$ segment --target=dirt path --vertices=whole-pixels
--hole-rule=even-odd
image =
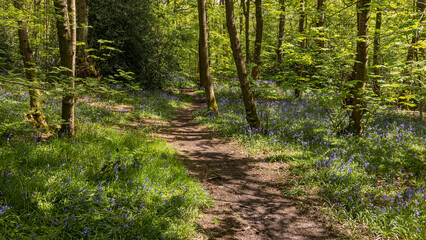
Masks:
[[[196,95],[189,89],[185,89],[184,92],[194,97],[194,102],[190,107],[179,110],[169,125],[160,129],[160,136],[180,150],[180,156],[187,159],[186,164],[188,170],[199,179],[208,191],[215,202],[215,206],[205,210],[203,216],[198,221],[204,234],[210,239],[234,239],[238,240],[275,239],[281,240],[288,239],[337,239],[338,237],[306,211],[302,212],[298,210],[295,203],[291,200],[283,198],[282,189],[283,184],[279,173],[284,163],[268,163],[258,159],[248,158],[243,152],[241,148],[234,143],[216,137],[213,132],[202,126],[197,125],[192,118],[194,112],[198,109],[202,102],[202,98]]]

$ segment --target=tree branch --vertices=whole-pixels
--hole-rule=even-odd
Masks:
[[[2,79],[0,79],[0,82],[3,82],[13,84],[25,86],[31,88],[39,89],[43,90],[47,90],[48,89],[40,86],[35,86],[30,84],[19,82],[13,81]]]

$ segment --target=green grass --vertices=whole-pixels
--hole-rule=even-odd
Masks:
[[[188,103],[179,98],[161,92],[129,91],[125,94],[108,97],[90,96],[91,101],[102,102],[111,107],[115,104],[131,104],[135,106],[135,111],[116,111],[83,102],[78,103],[76,109],[76,136],[72,139],[55,137],[46,142],[38,142],[34,140],[34,133],[22,120],[23,113],[27,111],[28,97],[25,93],[4,86],[0,93],[2,111],[8,111],[9,115],[1,115],[2,135],[0,142],[0,239],[188,239],[197,236],[195,221],[201,209],[210,205],[211,201],[202,187],[194,180],[164,141],[152,138],[150,134],[153,127],[141,123],[139,117],[148,117],[165,121],[172,116],[177,107],[183,106]],[[52,122],[59,118],[59,105],[57,100],[50,100],[45,110]]]
[[[107,93],[98,95],[104,104],[107,99],[106,105],[113,105],[120,104],[129,105],[136,108],[130,113],[137,118],[147,118],[159,120],[170,120],[173,116],[176,110],[176,109],[190,105],[191,100],[188,96],[181,93],[173,88],[168,89],[167,92],[163,91],[132,90],[126,87],[114,86],[111,88],[119,92],[112,94]],[[90,101],[97,100],[96,97]]]

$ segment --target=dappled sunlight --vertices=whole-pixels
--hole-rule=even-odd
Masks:
[[[164,137],[173,146],[180,150],[178,154],[182,158],[190,173],[200,179],[210,193],[212,198],[216,203],[215,207],[204,210],[204,217],[198,221],[204,232],[207,236],[222,239],[296,239],[300,238],[309,239],[333,239],[338,238],[334,232],[305,212],[300,210],[297,204],[289,199],[283,198],[280,172],[284,164],[280,162],[274,163],[263,161],[259,154],[247,155],[246,151],[234,141],[219,138],[216,133],[196,124],[192,118],[193,113],[197,110],[202,101],[201,97],[194,95],[190,89],[184,89],[194,97],[195,104],[188,108],[180,109],[170,125],[160,130],[160,136]],[[288,156],[298,156],[299,152],[293,151],[287,151]]]
[[[0,143],[0,218],[10,219],[0,225],[4,228],[15,230],[10,232],[2,232],[2,237],[13,238],[33,235],[40,239],[64,238],[77,239],[86,237],[107,239],[120,238],[132,239],[136,238],[157,239],[163,236],[169,239],[184,239],[195,232],[194,218],[199,214],[200,209],[212,204],[204,189],[195,183],[175,155],[175,151],[171,150],[164,141],[153,138],[158,123],[132,114],[138,112],[148,115],[153,114],[161,114],[159,119],[166,119],[182,101],[166,94],[159,95],[155,94],[149,95],[144,93],[134,100],[142,102],[144,97],[149,98],[150,104],[157,103],[164,111],[156,112],[155,108],[143,109],[120,103],[119,99],[99,97],[95,98],[87,98],[76,105],[76,116],[79,123],[76,136],[72,139],[55,136],[44,142],[36,141],[24,132],[12,131],[7,140]],[[9,94],[6,90],[4,96],[22,99],[18,102],[9,101],[10,107],[17,106],[16,118],[7,118],[12,123],[19,120],[26,108],[21,104],[27,100],[27,96],[18,94]],[[56,98],[47,102],[48,108],[58,106]],[[170,101],[174,101],[173,106],[167,107]],[[59,109],[50,109],[59,113]]]
[[[273,162],[284,162],[292,165],[292,174],[299,176],[298,182],[306,188],[314,187],[319,195],[328,202],[327,210],[335,212],[338,219],[352,219],[369,225],[373,229],[390,234],[401,234],[407,236],[413,232],[422,235],[422,218],[426,202],[424,175],[424,163],[425,121],[420,122],[414,117],[399,114],[384,108],[377,111],[366,124],[362,137],[338,134],[330,122],[330,116],[325,113],[326,109],[320,104],[312,94],[303,99],[294,99],[289,95],[286,99],[275,101],[257,101],[257,106],[264,128],[262,133],[253,132],[247,125],[242,101],[234,96],[229,96],[228,83],[221,83],[218,101],[221,116],[204,115],[204,109],[199,110],[196,115],[198,121],[219,131],[226,136],[231,136],[243,143],[247,152],[267,153],[266,159]],[[389,226],[380,223],[392,221]]]

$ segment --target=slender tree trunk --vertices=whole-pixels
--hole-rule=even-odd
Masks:
[[[284,40],[285,29],[286,15],[285,16],[286,13],[285,0],[279,0],[280,10],[279,26],[278,33],[278,49],[277,47],[278,64],[279,64],[283,63],[284,53],[282,49],[281,48],[283,44]]]
[[[76,0],[77,22],[77,42],[79,43],[77,47],[76,66],[76,76],[84,78],[89,76],[96,75],[93,66],[91,66],[87,60],[87,55],[86,50],[87,48],[89,23],[88,19],[88,15],[87,0]]]
[[[426,0],[418,0],[416,6],[417,10],[422,13],[422,16],[420,22],[422,22],[426,16]],[[419,107],[419,120],[423,120],[423,115],[424,103],[425,102],[420,100]],[[424,33],[421,35],[419,35],[419,40],[422,39],[424,39]],[[422,56],[424,56],[425,50],[426,49],[422,48],[421,51]],[[422,78],[422,76],[419,77]],[[424,79],[424,76],[423,77]]]
[[[250,0],[245,0],[246,1],[246,5],[243,4],[243,11],[245,18],[245,30],[246,54],[246,63],[248,66],[251,62],[250,43]]]
[[[74,81],[75,73],[76,51],[76,9],[75,0],[55,0],[54,4],[56,9],[56,14],[58,15],[57,22],[57,28],[61,62],[61,66],[67,69],[63,71],[68,87],[67,93],[62,99],[62,117],[63,123],[61,126],[61,133],[71,138],[74,134],[74,108],[75,100],[74,91],[75,85]]]
[[[416,48],[417,43],[420,39],[421,35],[420,37],[419,31],[417,28],[413,35],[411,45],[408,51],[407,60],[406,59],[407,62],[416,61],[418,60],[418,51]],[[416,3],[416,8],[417,12],[422,13],[424,14],[426,6],[426,0],[417,0]],[[424,15],[420,18],[419,22],[421,23],[425,17]]]
[[[422,23],[426,17],[426,0],[418,0],[416,7],[421,14],[420,23]],[[419,35],[419,40],[424,40],[425,36],[425,32],[424,31],[420,31],[420,29],[417,30],[419,31],[417,31]],[[419,50],[421,55],[423,58],[424,60],[425,54],[426,49],[424,47]],[[425,25],[423,24],[422,24],[423,26]]]
[[[208,45],[207,22],[207,13],[206,8],[207,0],[198,0],[199,25],[199,51],[200,81],[203,85],[205,89],[206,99],[207,103],[208,111],[213,112],[216,114],[219,114],[218,108],[215,97],[214,90],[211,79],[209,66]]]
[[[323,87],[321,81],[324,77],[322,73],[322,67],[321,67],[324,63],[324,59],[325,55],[323,54],[325,49],[325,36],[324,32],[325,18],[326,8],[325,4],[326,0],[317,0],[317,9],[315,20],[316,22],[316,26],[318,33],[316,37],[318,38],[315,40],[317,48],[316,52],[314,53],[316,56],[317,62],[315,65],[315,72],[316,77],[315,82],[315,87],[319,88]]]
[[[21,53],[24,65],[26,79],[36,85],[38,84],[36,76],[35,66],[34,59],[34,52],[30,45],[28,27],[27,23],[23,20],[19,20],[18,23],[19,26],[18,33],[20,52]],[[43,106],[41,99],[41,94],[39,89],[33,88],[29,88],[30,104],[30,111],[27,115],[28,119],[35,128],[46,128],[47,126],[45,117],[42,113],[39,108]],[[15,0],[14,5],[17,9],[23,11],[23,0]]]
[[[243,35],[245,23],[244,18],[245,14],[244,16],[245,12],[245,0],[241,0],[240,4],[242,9],[243,9],[243,13],[244,14],[240,15],[239,19],[240,17],[240,24],[239,35],[243,36],[241,35]]]
[[[306,40],[305,40],[303,35],[305,31],[306,25],[306,17],[305,4],[305,0],[300,0],[300,4],[299,15],[300,13],[299,22],[299,32],[303,38],[303,39],[299,41],[299,47],[303,49],[304,49],[306,44]]]
[[[376,17],[376,21],[374,37],[373,59],[373,75],[374,73],[372,84],[373,90],[376,95],[380,96],[380,87],[378,82],[380,79],[380,66],[379,68],[380,63],[381,45],[380,47],[381,36],[382,16],[382,11],[379,7],[377,10]]]
[[[247,71],[239,39],[238,34],[235,23],[234,14],[234,8],[232,0],[225,0],[226,12],[226,16],[227,26],[229,34],[233,55],[236,65],[240,82],[246,114],[246,116],[249,126],[254,129],[259,129],[261,125],[256,109],[251,89]]]
[[[357,3],[358,28],[357,39],[356,61],[354,67],[353,80],[358,82],[350,89],[351,99],[351,122],[348,128],[349,132],[359,135],[362,131],[362,121],[364,109],[366,104],[363,98],[363,92],[367,76],[368,62],[368,51],[369,41],[368,34],[370,14],[370,6],[371,0],[359,0]]]
[[[417,49],[415,49],[415,46],[417,42],[418,41],[417,36],[413,36],[412,39],[410,47],[409,46],[406,62],[410,62],[418,60],[417,59]]]
[[[322,36],[324,31],[321,29],[324,27],[325,19],[325,6],[324,4],[326,0],[317,0],[317,10],[318,16],[316,24],[316,27],[320,29],[321,38],[323,38],[323,36]],[[325,41],[322,39],[317,40],[317,42],[318,45],[321,49],[325,47]]]
[[[87,0],[76,0],[77,22],[77,42],[81,43],[81,45],[77,47],[77,60],[83,59],[87,56],[85,51],[88,37],[88,27],[89,23],[88,16],[88,11]]]
[[[420,29],[416,28],[413,32],[413,34],[410,47],[409,47],[406,60],[406,64],[407,66],[411,65],[415,65],[415,64],[419,59],[418,60],[419,50],[417,44],[421,39]],[[410,94],[410,90],[406,88],[410,85],[412,85],[409,81],[405,80],[404,83],[407,87],[401,91],[398,97],[398,101],[397,105],[401,105],[406,107],[408,110],[408,100],[410,100],[405,97]],[[414,5],[416,10],[420,15],[420,19],[417,19],[417,15],[415,21],[419,21],[420,25],[425,17],[425,14],[426,0],[415,0]],[[414,77],[412,71],[410,71],[407,67],[406,74],[407,75],[412,75],[412,77]]]
[[[45,16],[45,33],[44,31],[45,36],[44,41],[45,42],[44,47],[44,51],[47,52],[48,52],[49,46],[47,43],[49,42],[51,31],[50,27],[51,21],[50,23],[51,16]],[[50,2],[47,0],[45,0],[44,5],[44,11],[47,12],[49,7],[50,7]],[[49,56],[45,56],[44,61],[47,62],[49,61]]]
[[[262,0],[255,0],[255,6],[256,14],[255,12],[256,18],[256,35],[254,51],[253,56],[253,62],[254,64],[252,68],[252,78],[255,82],[256,81],[258,80],[258,76],[260,61],[262,43],[263,31],[263,27],[262,6]]]
[[[306,46],[306,41],[304,35],[306,24],[306,19],[305,4],[305,0],[300,0],[300,4],[299,15],[300,13],[299,22],[299,31],[300,35],[302,38],[303,39],[299,40],[299,46],[301,50],[303,52]],[[301,65],[300,63],[298,75],[301,80],[304,76],[304,65],[302,64]],[[301,91],[298,85],[299,84],[296,84],[295,89],[295,97],[298,98],[300,97]],[[299,79],[298,83],[302,82]]]

